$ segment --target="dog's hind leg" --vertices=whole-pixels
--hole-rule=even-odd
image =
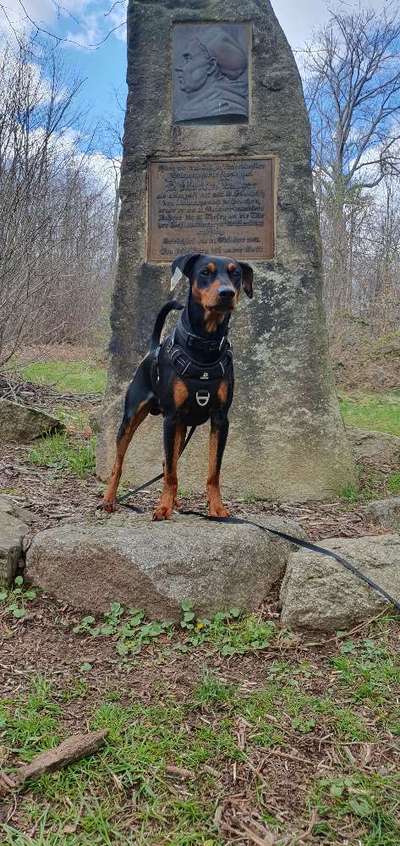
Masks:
[[[128,389],[125,400],[124,416],[117,435],[116,446],[116,456],[111,475],[101,506],[105,511],[110,512],[114,511],[116,506],[116,495],[122,472],[123,463],[126,452],[134,433],[141,423],[148,415],[154,403],[154,395],[149,383],[145,362],[143,361]]]

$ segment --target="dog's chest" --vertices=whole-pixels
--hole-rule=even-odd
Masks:
[[[190,425],[199,425],[205,422],[222,407],[221,394],[221,381],[206,382],[202,383],[198,380],[182,380],[182,384],[187,392],[187,396],[177,408],[178,413]]]
[[[159,358],[155,391],[163,415],[176,414],[188,425],[200,425],[223,409],[228,410],[232,400],[233,390],[233,374],[232,357],[228,356],[223,369],[217,368],[214,363],[201,365],[197,362],[191,373],[185,372],[185,362],[176,367],[163,349]]]

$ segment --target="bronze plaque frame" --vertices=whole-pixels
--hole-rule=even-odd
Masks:
[[[148,199],[147,262],[152,263],[169,263],[176,255],[193,251],[232,256],[252,261],[273,259],[275,252],[276,188],[277,161],[275,156],[235,157],[221,157],[200,158],[172,158],[150,161],[148,168]]]

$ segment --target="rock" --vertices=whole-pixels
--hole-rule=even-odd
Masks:
[[[22,509],[15,505],[10,497],[6,496],[0,496],[0,585],[4,585],[9,586],[15,577],[19,566],[23,560],[24,554],[23,541],[29,530],[29,523],[31,523],[33,518],[25,509]]]
[[[44,411],[7,400],[0,400],[0,440],[5,443],[25,443],[54,431],[60,431],[65,429],[64,425],[56,418]]]
[[[247,495],[269,500],[300,501],[331,498],[354,480],[354,466],[339,410],[331,369],[322,299],[321,242],[310,166],[310,126],[296,61],[269,0],[202,0],[198,2],[131,0],[128,5],[128,93],[120,189],[121,203],[118,232],[118,266],[111,317],[112,332],[108,381],[97,448],[97,475],[108,478],[115,457],[115,437],[121,419],[124,389],[146,350],[157,312],[170,295],[170,262],[177,254],[200,250],[249,260],[254,270],[254,299],[249,303],[243,296],[229,328],[234,347],[235,389],[229,437],[223,463],[222,484],[230,498]],[[171,106],[178,89],[173,47],[180,26],[188,27],[188,44],[196,27],[199,40],[212,28],[221,29],[250,26],[252,32],[247,64],[251,70],[248,121],[205,116],[200,125],[175,121]],[[135,485],[158,473],[161,463],[161,419],[148,418],[141,426],[124,461],[124,479]],[[208,463],[208,426],[196,432],[196,446],[187,450],[180,462],[180,485],[187,490],[203,491]],[[276,221],[271,202],[268,216],[257,205],[266,188],[256,190],[252,175],[251,197],[245,172],[270,154],[280,162],[276,178]],[[171,158],[181,170],[174,199],[161,191],[165,208],[155,225],[156,210],[148,205],[151,167],[157,159],[163,169]],[[213,189],[192,180],[199,159],[212,170],[225,160],[236,169],[234,189],[227,189],[226,176],[213,176]],[[257,228],[249,232],[244,217],[234,225],[229,221],[239,201],[245,214],[258,218]],[[157,229],[162,243],[163,261],[150,261],[148,249]],[[212,218],[219,197],[233,190],[234,203],[222,203],[217,223]],[[265,250],[261,244],[265,233],[275,231],[275,250]],[[184,184],[192,185],[193,198],[186,203]],[[186,297],[187,285],[178,284],[180,301]],[[194,95],[206,96],[208,83]]]
[[[400,463],[400,438],[390,434],[382,432],[376,432],[354,427],[348,427],[346,431],[356,460],[368,459],[377,461],[381,464],[395,465]]]
[[[363,513],[369,517],[371,521],[388,528],[398,531],[400,531],[400,496],[398,497],[392,497],[382,500],[376,500],[370,502],[362,508]]]
[[[189,599],[197,613],[208,616],[234,606],[253,611],[283,576],[291,545],[255,527],[243,524],[210,522],[194,516],[178,515],[169,522],[152,523],[149,516],[128,516],[116,514],[111,517],[78,524],[67,524],[39,533],[35,538],[27,556],[27,578],[41,588],[77,608],[91,612],[105,612],[113,601],[119,601],[124,605],[143,609],[150,618],[179,619],[181,602]],[[305,537],[299,525],[278,519],[257,517],[257,521]]]
[[[4,495],[0,495],[0,514],[9,515],[20,520],[22,522],[29,525],[33,523],[35,519],[31,512],[27,509],[16,504],[11,496],[3,494]]]
[[[309,629],[329,632],[348,628],[373,616],[388,605],[382,597],[333,560],[319,554],[302,550],[290,555],[286,572],[281,588],[280,596],[282,607],[281,621],[283,625],[298,629]],[[352,539],[334,538],[324,539],[323,546],[337,552],[350,560],[357,568],[375,581],[400,601],[400,536],[396,534],[369,536]]]

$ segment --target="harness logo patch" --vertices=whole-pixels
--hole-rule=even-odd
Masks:
[[[196,400],[197,404],[201,407],[205,407],[208,403],[210,399],[210,393],[207,391],[197,391],[196,394]]]
[[[202,380],[208,380],[209,376],[208,372],[206,371],[204,371],[200,378]]]

